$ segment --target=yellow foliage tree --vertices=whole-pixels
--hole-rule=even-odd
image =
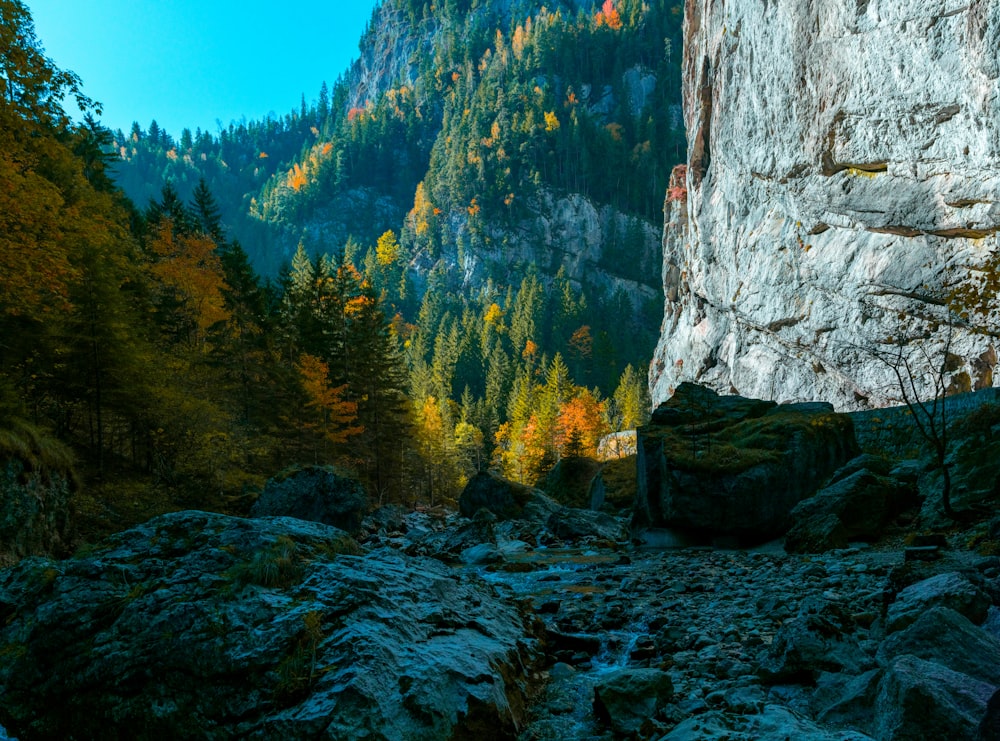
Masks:
[[[378,240],[376,246],[376,258],[379,265],[384,266],[392,265],[399,261],[400,253],[400,245],[393,230],[388,230],[381,235]]]

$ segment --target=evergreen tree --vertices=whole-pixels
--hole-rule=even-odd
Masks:
[[[220,209],[204,178],[201,178],[193,194],[193,206],[191,213],[199,229],[204,233],[208,235],[220,245],[223,241],[223,236]]]

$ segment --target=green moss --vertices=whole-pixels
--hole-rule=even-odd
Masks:
[[[846,417],[834,414],[807,414],[795,411],[777,412],[727,425],[716,421],[673,428],[661,428],[659,432],[663,440],[664,452],[671,465],[684,470],[727,475],[740,473],[760,464],[780,462],[786,453],[789,439],[797,435],[813,436],[827,432],[839,434],[850,422]]]
[[[614,507],[619,509],[632,505],[637,489],[637,455],[632,455],[624,458],[608,461],[603,468],[601,474],[605,489],[605,501]]]

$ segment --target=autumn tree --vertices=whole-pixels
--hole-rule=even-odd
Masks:
[[[573,397],[561,405],[556,424],[556,446],[561,456],[585,456],[596,457],[599,442],[608,430],[603,415],[605,405],[588,389],[580,388]]]
[[[328,365],[315,356],[304,354],[299,359],[297,365],[301,384],[308,400],[306,406],[314,412],[314,420],[306,423],[307,427],[318,430],[324,443],[323,453],[325,458],[342,457],[344,444],[352,437],[360,434],[364,431],[357,423],[358,402],[347,400],[347,385],[331,386]]]

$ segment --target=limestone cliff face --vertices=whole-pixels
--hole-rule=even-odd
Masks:
[[[696,381],[723,391],[782,401],[827,399],[843,410],[883,405],[893,399],[891,372],[862,349],[914,326],[914,318],[941,319],[945,313],[941,298],[997,245],[1000,226],[1000,3],[981,0],[690,0],[686,4],[684,113],[689,143],[686,179],[667,202],[664,247],[665,316],[650,378],[653,401],[662,402],[682,380]],[[957,386],[993,386],[997,341],[958,329],[952,336],[952,382]],[[926,342],[929,352],[941,352],[946,332],[939,330]]]

